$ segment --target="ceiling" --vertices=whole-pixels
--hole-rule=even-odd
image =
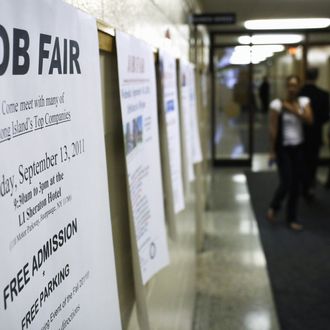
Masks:
[[[200,0],[202,7],[203,13],[224,13],[231,12],[236,13],[236,25],[224,25],[212,26],[210,30],[242,29],[244,21],[250,19],[273,18],[323,17],[330,17],[330,0]]]

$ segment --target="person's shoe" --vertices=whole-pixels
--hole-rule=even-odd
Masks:
[[[298,232],[303,230],[303,226],[300,224],[296,222],[292,222],[288,223],[288,226],[291,230],[296,231]]]
[[[267,220],[272,223],[274,223],[276,220],[276,214],[274,209],[273,208],[269,208],[267,211],[266,216]]]

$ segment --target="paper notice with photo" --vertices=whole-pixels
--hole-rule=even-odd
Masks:
[[[156,88],[154,55],[151,47],[144,42],[117,30],[116,39],[121,109],[123,124],[129,192],[131,202],[142,280],[144,284],[155,274],[169,263],[169,258],[165,223],[160,156]]]

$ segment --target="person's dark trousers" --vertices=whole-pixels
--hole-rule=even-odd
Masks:
[[[308,194],[315,184],[316,180],[316,175],[318,163],[320,144],[318,143],[309,143],[304,145],[303,151],[304,155],[303,160],[304,158],[303,177],[303,194]]]
[[[299,193],[301,181],[301,172],[303,156],[302,146],[300,145],[298,146],[294,146],[282,147],[278,149],[277,156],[277,163],[279,178],[279,185],[276,190],[270,206],[276,213],[279,210],[284,199],[288,195],[286,207],[286,218],[287,222],[297,222],[297,209],[298,205]]]

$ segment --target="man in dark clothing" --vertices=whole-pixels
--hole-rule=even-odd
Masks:
[[[266,76],[263,79],[263,81],[259,87],[259,95],[262,107],[262,112],[266,113],[268,109],[269,103],[270,92],[270,88],[269,83]]]
[[[305,137],[304,150],[305,164],[303,186],[303,194],[305,198],[310,199],[314,198],[313,187],[316,181],[316,175],[319,153],[320,148],[322,144],[322,125],[329,120],[330,101],[328,92],[316,86],[315,83],[318,77],[318,69],[314,68],[309,68],[306,73],[306,82],[300,92],[300,96],[306,96],[310,98],[314,121],[312,125],[308,126],[306,125],[304,129]]]

